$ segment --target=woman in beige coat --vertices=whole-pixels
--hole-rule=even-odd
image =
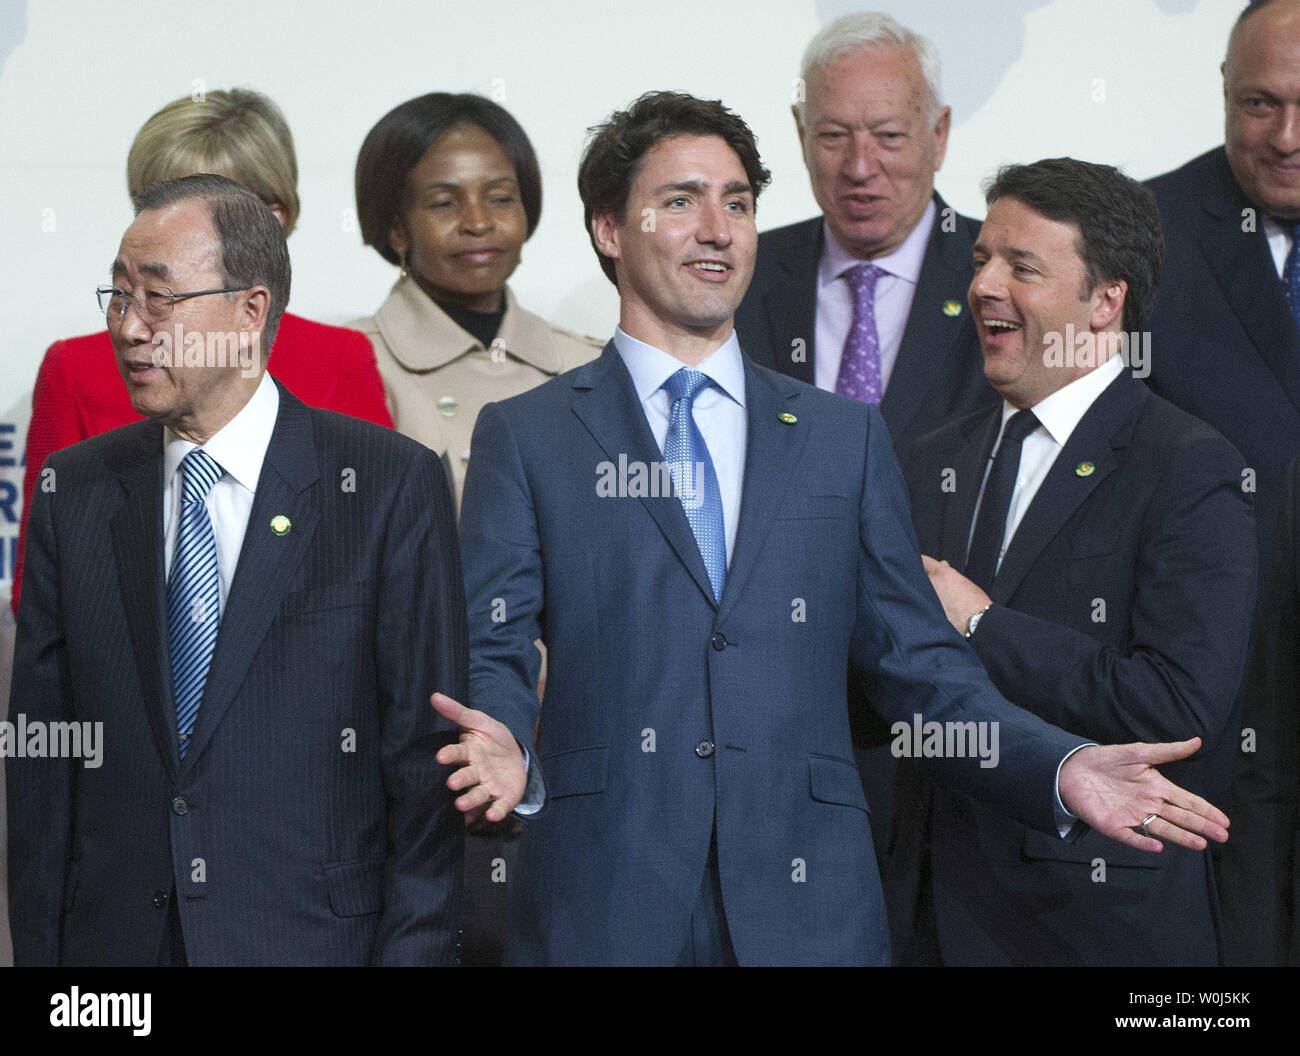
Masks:
[[[542,209],[538,162],[527,136],[507,111],[486,98],[470,94],[432,93],[398,105],[370,131],[361,149],[356,168],[357,209],[364,241],[402,271],[394,288],[374,315],[348,324],[367,333],[374,347],[396,429],[445,455],[459,507],[474,422],[482,406],[520,393],[599,354],[601,344],[557,327],[518,306],[506,282],[519,263],[522,246],[535,230]]]

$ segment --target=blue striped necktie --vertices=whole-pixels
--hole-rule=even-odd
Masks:
[[[182,506],[168,586],[168,622],[173,691],[176,706],[180,757],[184,758],[192,736],[217,636],[220,616],[219,575],[214,532],[205,502],[207,494],[224,473],[221,466],[199,447],[188,453],[180,468],[183,483]]]
[[[671,404],[670,420],[664,446],[665,460],[706,568],[716,601],[722,598],[727,566],[724,521],[720,490],[711,456],[693,417],[693,401],[697,394],[713,383],[707,374],[683,367],[663,383]]]

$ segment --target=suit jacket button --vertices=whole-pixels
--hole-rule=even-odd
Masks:
[[[189,805],[184,797],[178,796],[171,801],[171,808],[174,814],[178,816],[183,816],[188,813]]]
[[[716,632],[710,640],[712,647],[718,651],[723,651],[729,643],[723,632]]]
[[[699,742],[694,749],[697,756],[703,759],[711,757],[714,752],[714,743],[710,740],[705,739]]]
[[[156,890],[153,896],[153,905],[157,908],[164,908],[168,901],[168,893],[161,890]]]

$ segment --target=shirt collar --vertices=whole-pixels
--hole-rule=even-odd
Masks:
[[[1117,354],[1100,366],[1046,397],[1032,408],[1040,424],[1058,445],[1063,447],[1081,419],[1100,395],[1125,369],[1123,356]],[[1002,427],[1018,409],[1004,401],[1002,419]]]
[[[932,197],[919,220],[907,237],[897,248],[884,256],[873,258],[871,262],[882,270],[914,285],[918,283],[929,239],[937,211],[935,203]],[[849,269],[863,261],[840,244],[824,220],[823,225],[824,242],[819,268],[819,284],[823,286],[838,279]]]
[[[643,403],[673,375],[685,365],[678,359],[650,345],[635,339],[617,326],[614,337],[614,343],[632,377],[638,398]],[[743,408],[745,404],[744,369],[737,337],[734,329],[725,342],[692,369],[706,374],[722,392]]]
[[[252,396],[230,422],[217,431],[202,447],[224,470],[249,492],[255,493],[263,462],[277,419],[280,399],[278,389],[268,373],[264,373]],[[198,445],[177,436],[168,428],[163,428],[165,481],[169,487],[183,459]]]
[[[429,371],[440,368],[468,354],[484,351],[482,344],[447,315],[409,275],[398,280],[384,303],[374,315],[375,324],[392,354],[406,370]],[[546,373],[558,374],[564,366],[552,329],[546,321],[518,306],[508,284],[504,289],[504,314],[496,339],[507,353]]]

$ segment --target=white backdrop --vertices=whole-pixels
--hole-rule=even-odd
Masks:
[[[759,208],[759,228],[778,226],[815,213],[788,109],[804,43],[825,21],[867,5],[844,0],[752,0],[747,5],[703,4],[696,0],[494,0],[490,4],[421,0],[319,0],[308,5],[276,0],[232,0],[204,6],[147,0],[105,6],[88,0],[4,0],[0,7],[0,299],[5,335],[0,364],[0,657],[0,714],[4,711],[13,628],[7,600],[17,522],[22,450],[34,373],[49,342],[102,326],[91,290],[103,280],[131,214],[125,188],[125,157],[134,132],[161,104],[199,90],[248,85],[280,104],[296,136],[303,212],[292,240],[294,312],[337,323],[374,310],[394,278],[393,269],[360,242],[353,215],[352,176],[356,153],[367,130],[395,104],[432,90],[481,91],[505,105],[529,132],[542,162],[544,216],[512,284],[522,304],[573,329],[605,338],[616,320],[616,300],[587,243],[574,184],[585,128],[647,89],[673,88],[722,99],[749,121],[775,179]],[[1000,163],[1066,154],[1121,165],[1141,179],[1170,168],[1222,141],[1222,98],[1218,67],[1239,0],[896,0],[878,5],[937,42],[955,123],[939,189],[960,211],[982,216],[980,184]],[[0,926],[0,960],[6,955],[7,930]]]

